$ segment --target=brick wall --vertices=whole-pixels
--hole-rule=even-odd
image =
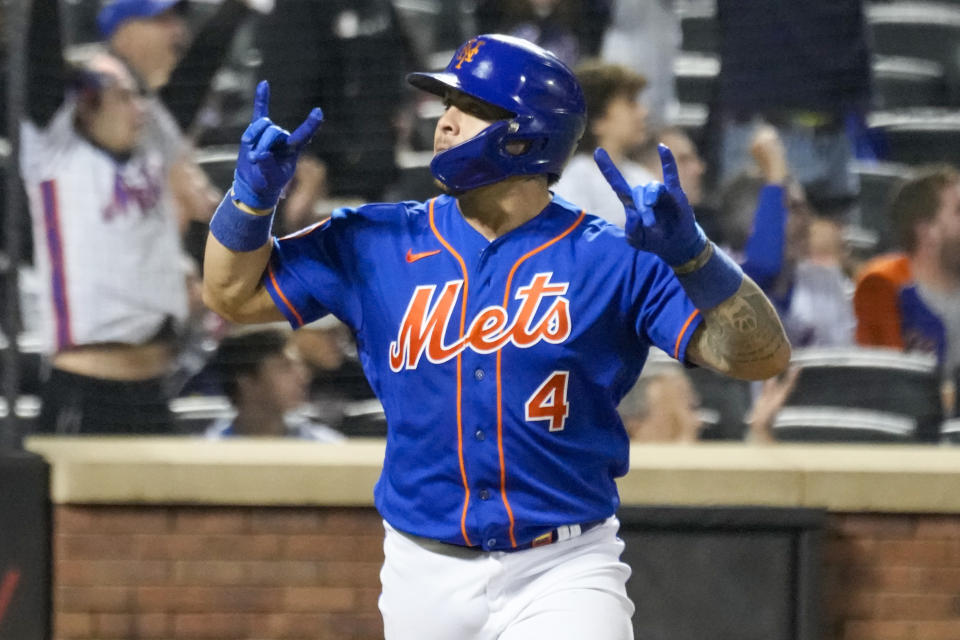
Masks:
[[[327,638],[369,640],[383,638],[376,601],[379,590],[378,570],[382,561],[382,526],[373,509],[60,506],[54,512],[54,626],[56,639],[244,639]],[[823,573],[825,640],[960,640],[960,515],[934,516],[833,514],[829,519],[825,540]]]
[[[828,640],[960,640],[960,515],[939,516],[835,514],[830,518],[825,541],[823,584],[824,588],[824,615]]]
[[[383,637],[377,604],[383,533],[378,515],[370,509],[298,508],[116,507],[57,506],[54,513],[54,637],[105,640],[113,638],[242,639],[327,638],[371,640]]]

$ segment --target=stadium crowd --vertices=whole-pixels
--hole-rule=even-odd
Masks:
[[[526,38],[554,52],[578,73],[588,105],[587,132],[553,192],[621,226],[624,209],[593,163],[593,148],[604,146],[632,185],[661,179],[657,142],[672,148],[683,187],[709,237],[728,250],[775,304],[794,348],[794,367],[781,378],[753,385],[678,364],[655,352],[619,410],[632,438],[639,441],[712,439],[949,442],[960,437],[956,392],[960,371],[960,130],[954,115],[960,104],[960,64],[943,41],[960,42],[960,3],[842,0],[547,0],[408,3],[388,0],[129,0],[33,1],[25,34],[25,97],[17,158],[5,157],[7,172],[17,164],[30,207],[6,213],[4,224],[22,227],[21,264],[5,267],[19,278],[19,316],[4,315],[4,346],[19,351],[22,432],[191,434],[213,437],[286,435],[330,442],[386,432],[382,410],[366,382],[350,333],[332,317],[294,331],[278,326],[235,328],[204,307],[197,288],[207,222],[231,181],[240,136],[249,119],[256,81],[268,78],[275,92],[270,115],[282,126],[294,126],[314,105],[324,108],[325,122],[301,159],[278,212],[274,233],[287,234],[326,218],[338,206],[388,199],[425,199],[438,193],[428,170],[440,100],[404,88],[407,71],[444,65],[454,47],[474,33],[500,32]]]

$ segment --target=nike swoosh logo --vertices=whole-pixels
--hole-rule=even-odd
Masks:
[[[424,258],[439,254],[441,251],[440,249],[436,250],[414,253],[413,254],[412,249],[408,249],[406,256],[406,260],[408,263],[412,263]]]

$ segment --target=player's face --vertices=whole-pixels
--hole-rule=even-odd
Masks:
[[[617,95],[609,102],[603,115],[592,123],[592,131],[598,141],[598,145],[608,149],[616,149],[627,151],[634,149],[643,144],[647,137],[647,128],[646,123],[649,110],[633,96],[623,95]]]
[[[940,201],[941,206],[932,224],[932,235],[939,243],[939,252],[943,268],[951,273],[960,276],[960,184],[953,184],[943,189]]]
[[[438,121],[435,131],[434,146],[434,153],[437,154],[472,138],[498,120],[509,118],[512,114],[462,93],[450,90],[444,99],[445,111]]]
[[[676,162],[681,185],[689,203],[694,206],[698,205],[702,200],[703,189],[702,182],[705,166],[692,141],[685,135],[673,132],[667,132],[662,136],[660,141],[671,149]]]

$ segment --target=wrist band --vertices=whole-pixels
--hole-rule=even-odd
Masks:
[[[274,212],[263,215],[253,215],[242,210],[234,203],[231,192],[226,195],[218,207],[211,220],[209,227],[212,234],[223,246],[233,251],[244,252],[259,249],[270,240]]]
[[[730,257],[710,243],[711,254],[702,267],[691,272],[676,275],[688,296],[698,309],[703,310],[713,308],[734,294],[740,287],[744,276],[742,270]]]
[[[686,262],[672,268],[676,275],[685,275],[693,272],[703,267],[712,256],[714,252],[714,245],[710,242],[705,242],[704,246],[694,258]]]

